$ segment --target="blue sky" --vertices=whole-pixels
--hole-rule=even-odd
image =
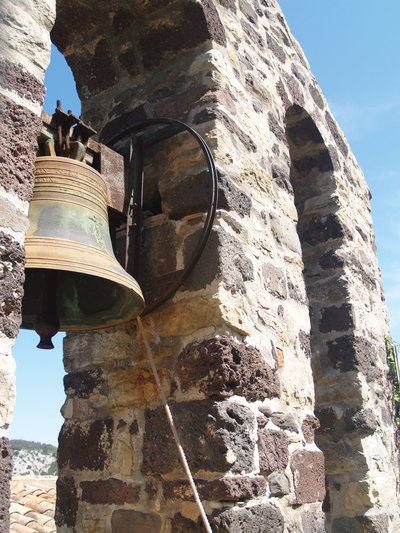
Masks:
[[[371,204],[378,252],[393,338],[400,343],[400,280],[399,276],[400,242],[400,221],[398,217],[400,198],[400,164],[398,155],[400,142],[400,77],[398,56],[400,49],[400,33],[398,29],[400,18],[400,2],[396,0],[382,0],[378,3],[370,0],[281,0],[280,4],[290,28],[302,47],[335,117],[343,130],[364,173],[373,197]],[[21,330],[13,352],[17,365],[17,398],[14,421],[9,430],[9,438],[22,438],[55,444],[63,420],[59,412],[64,401],[62,351],[62,334],[56,336],[56,348],[52,351],[36,350],[36,334]],[[47,88],[45,108],[51,114],[54,110],[57,99],[61,99],[63,110],[71,109],[74,114],[80,115],[80,104],[76,95],[72,74],[66,69],[64,59],[58,54],[53,56],[45,81]]]

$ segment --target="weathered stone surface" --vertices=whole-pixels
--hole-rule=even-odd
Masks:
[[[250,507],[238,508],[233,508],[222,512],[211,520],[211,527],[215,533],[237,533],[241,532],[252,533],[282,533],[284,530],[284,520],[280,510],[273,505],[269,504],[258,504]]]
[[[30,200],[32,195],[32,191],[34,179],[34,163],[37,147],[37,140],[42,124],[40,118],[22,106],[17,105],[5,96],[0,95],[0,117],[2,124],[0,136],[0,182],[6,191],[13,191],[23,200]]]
[[[139,499],[140,489],[140,485],[129,484],[117,479],[110,478],[106,480],[84,481],[80,482],[80,487],[82,490],[82,500],[86,501],[93,504],[109,504],[122,505],[128,503],[136,503]]]
[[[1,296],[0,313],[0,329],[8,338],[14,338],[17,336],[21,319],[21,303],[23,291],[25,256],[23,247],[11,237],[0,231],[0,266],[1,270],[0,279],[0,292]]]
[[[303,533],[326,533],[325,522],[325,517],[324,513],[320,512],[314,512],[308,511],[302,514],[302,521]]]
[[[329,128],[338,147],[341,153],[345,156],[347,156],[349,150],[347,145],[342,134],[340,133],[336,123],[329,111],[325,111],[325,118],[327,122]]]
[[[9,532],[10,519],[9,518],[10,494],[10,482],[12,477],[13,461],[13,453],[8,438],[2,437],[0,440],[0,531]]]
[[[267,477],[271,496],[276,496],[278,497],[289,494],[290,490],[289,480],[286,475],[282,472],[277,471],[272,473]]]
[[[0,59],[0,84],[6,89],[17,93],[22,97],[42,105],[44,97],[44,86],[39,80],[20,65],[16,65],[7,59]]]
[[[290,465],[293,473],[295,487],[296,503],[299,504],[310,503],[323,500],[325,496],[325,477],[324,458],[323,453],[319,451],[297,450],[291,457]]]
[[[208,470],[212,472],[228,472],[239,473],[252,471],[254,467],[253,457],[255,444],[252,437],[252,433],[255,421],[254,416],[249,408],[230,402],[215,402],[211,400],[202,400],[169,405],[190,466],[194,473],[200,470]],[[145,413],[145,430],[143,446],[143,462],[142,471],[147,474],[164,474],[172,471],[181,466],[176,448],[162,407],[153,410]]]
[[[176,375],[180,382],[182,391],[185,392],[192,388],[197,389],[210,397],[229,397],[235,394],[242,395],[251,402],[279,396],[279,381],[277,375],[267,364],[259,351],[254,347],[240,343],[225,336],[204,341],[200,343],[191,343],[179,354],[176,370]]]
[[[308,223],[307,227],[302,226],[300,231],[303,241],[313,246],[327,241],[341,238],[345,236],[346,232],[342,222],[336,214],[324,214],[313,216]]]
[[[378,427],[379,423],[376,415],[373,410],[368,408],[362,409],[349,408],[345,411],[344,416],[344,422],[347,432],[351,433],[357,431],[362,433],[373,434]]]
[[[299,333],[299,340],[301,349],[303,350],[306,355],[309,359],[312,355],[310,341],[310,334],[309,334],[302,330],[300,330]]]
[[[251,199],[230,180],[229,177],[218,171],[218,208],[236,212],[242,217],[249,216],[250,214],[252,204]]]
[[[112,515],[111,523],[112,533],[127,533],[131,531],[158,533],[161,529],[161,516],[155,513],[144,513],[137,511],[121,509],[122,510],[115,510]]]
[[[211,233],[204,250],[194,270],[189,276],[184,284],[185,288],[189,290],[200,290],[220,276],[225,287],[234,293],[245,291],[244,281],[249,281],[254,279],[253,265],[250,259],[246,257],[242,245],[238,239],[229,234],[219,227],[214,227]],[[197,246],[200,236],[198,231],[187,238],[184,245],[184,252],[185,262],[191,257],[195,246]]]
[[[287,296],[287,289],[285,273],[281,268],[277,267],[272,264],[264,264],[262,267],[262,273],[265,286],[267,291],[275,296],[281,299],[285,299]]]
[[[299,432],[299,427],[294,417],[291,413],[275,412],[270,417],[274,424],[285,430],[293,432]]]
[[[196,485],[201,499],[211,501],[230,501],[247,500],[265,495],[267,485],[264,477],[260,476],[228,476],[211,481],[199,480],[195,480]],[[163,494],[166,499],[183,500],[195,500],[188,481],[163,481]]]
[[[79,398],[86,399],[94,392],[103,392],[105,395],[107,391],[106,382],[103,376],[103,370],[99,367],[90,370],[79,372],[73,372],[64,376],[64,388],[68,395],[73,395]]]
[[[270,430],[265,428],[258,430],[258,444],[260,467],[260,471],[269,473],[277,471],[284,471],[288,463],[289,454],[288,449],[288,438],[283,431]]]
[[[375,515],[371,515],[351,517],[345,517],[337,518],[333,521],[332,528],[332,533],[387,533],[390,529],[390,520],[388,514],[379,514]]]
[[[212,39],[218,43],[223,45],[227,42],[224,30],[215,7],[208,0],[204,2],[202,7],[200,4],[184,4],[174,9],[170,15],[170,21],[155,25],[150,25],[142,31],[139,41],[142,52],[143,62],[146,69],[150,69],[155,67],[160,64],[163,60],[185,49],[193,48],[206,41]]]
[[[176,271],[176,256],[177,240],[175,224],[166,220],[165,223],[152,227],[146,227],[143,232],[142,249],[141,253],[143,258],[141,264],[141,268],[146,277],[156,276],[160,276]],[[169,243],[169,247],[165,247],[165,243]]]
[[[75,470],[80,470],[84,469],[93,470],[103,470],[110,459],[110,455],[112,443],[113,420],[110,417],[103,420],[95,420],[91,422],[74,423],[69,421],[64,423],[59,436],[58,459],[59,468],[68,467]]]
[[[336,306],[326,307],[322,310],[321,314],[320,327],[320,331],[324,333],[332,331],[346,331],[352,328],[354,324],[352,314],[352,306],[346,303],[338,307]]]
[[[319,419],[312,415],[307,415],[304,419],[301,428],[306,442],[311,444],[314,440],[314,433],[320,426],[320,424]]]
[[[372,380],[379,378],[379,370],[376,365],[377,355],[376,350],[372,344],[366,339],[349,335],[345,335],[327,343],[328,347],[328,351],[327,356],[333,367],[338,369],[342,372],[346,372],[358,370],[364,373],[368,380]]]
[[[204,533],[204,527],[200,518],[195,522],[181,515],[181,513],[176,513],[173,518],[171,525],[171,532],[176,533]]]
[[[64,526],[75,529],[78,509],[78,501],[76,488],[72,477],[59,477],[57,480],[57,497],[55,517],[55,522],[58,527]]]

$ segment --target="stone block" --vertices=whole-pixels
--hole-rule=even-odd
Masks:
[[[302,529],[303,527],[302,533],[326,533],[325,520],[325,515],[323,512],[319,512],[305,511],[302,516]]]
[[[161,516],[155,513],[145,513],[137,511],[124,509],[118,509],[113,512],[111,520],[111,533],[127,533],[135,531],[140,532],[158,533],[161,529]]]
[[[202,400],[169,405],[190,467],[193,473],[204,470],[212,472],[224,473],[230,471],[234,473],[250,472],[254,470],[254,452],[255,444],[252,434],[255,423],[255,417],[250,408],[229,401],[217,402],[210,400]],[[160,407],[154,410],[148,410],[145,414],[145,431],[143,443],[143,460],[142,471],[146,474],[165,474],[171,472],[180,467],[179,457],[163,408]]]
[[[184,286],[187,290],[199,290],[204,288],[209,284],[213,282],[216,278],[220,278],[226,289],[230,290],[234,293],[245,293],[245,281],[250,281],[254,279],[254,271],[252,261],[246,256],[241,242],[236,238],[222,229],[221,227],[214,226],[203,252],[194,270],[185,281]],[[183,253],[184,252],[185,264],[192,255],[193,251],[199,240],[200,234],[197,232],[188,237],[185,241]]]
[[[267,291],[271,294],[281,299],[285,299],[287,296],[287,289],[285,273],[283,269],[273,265],[274,264],[262,264],[262,274],[264,285]]]
[[[62,428],[59,436],[58,459],[58,464],[61,471],[64,468],[68,468],[75,470],[81,470],[85,469],[93,471],[104,470],[110,460],[112,443],[113,421],[110,417],[103,420],[97,420],[79,423],[70,421],[65,422]]]
[[[78,508],[78,502],[77,491],[72,477],[58,477],[57,482],[57,496],[55,516],[55,522],[58,527],[65,526],[74,530],[76,524]]]
[[[109,378],[109,394],[108,399],[111,409],[118,409],[126,407],[138,407],[147,405],[159,401],[159,391],[152,371],[148,368],[135,367],[131,367],[118,369],[110,373]],[[171,372],[165,369],[158,370],[165,395],[169,396],[171,388]]]
[[[306,226],[302,224],[300,231],[303,241],[312,246],[332,240],[340,239],[346,236],[347,231],[337,214],[329,214],[313,215]]]
[[[106,381],[103,376],[103,370],[99,367],[80,372],[72,372],[64,376],[64,388],[68,396],[72,395],[82,399],[88,399],[93,392],[107,394],[108,390],[106,385]]]
[[[290,464],[294,479],[296,503],[301,504],[323,501],[325,496],[325,470],[323,453],[319,451],[298,450],[292,455]]]
[[[267,503],[265,504],[258,504],[247,507],[239,508],[235,507],[224,511],[211,519],[211,526],[214,533],[237,533],[241,532],[256,533],[282,533],[284,530],[284,520],[280,510],[272,504]]]
[[[288,463],[289,453],[288,447],[289,443],[288,438],[284,431],[269,430],[269,429],[264,428],[258,430],[258,446],[260,466],[260,471],[269,473],[277,471],[284,471]]]
[[[277,471],[271,473],[267,478],[271,496],[275,496],[278,497],[283,496],[289,494],[290,490],[290,486],[289,481],[286,475],[282,472]]]
[[[263,476],[227,476],[221,478],[209,481],[203,480],[195,480],[197,489],[202,500],[213,501],[239,501],[253,499],[265,495],[267,485]],[[188,481],[171,481],[165,480],[162,484],[164,498],[169,499],[191,501],[195,499]]]
[[[119,505],[136,503],[139,499],[140,489],[140,485],[124,482],[119,479],[114,479],[113,478],[104,480],[84,481],[80,482],[80,487],[82,491],[82,500],[92,504],[103,505],[111,504],[112,505]]]
[[[13,464],[13,455],[9,440],[5,437],[1,437],[0,440],[0,530],[5,531],[3,532],[9,531],[10,520],[9,519],[10,493],[10,484],[12,476]]]
[[[2,275],[0,278],[0,292],[1,296],[0,313],[0,330],[8,337],[12,339],[16,337],[18,333],[21,320],[21,303],[23,292],[24,273],[25,261],[25,253],[23,247],[10,236],[0,231],[0,264],[2,267]]]
[[[365,338],[357,337],[350,335],[345,335],[327,342],[328,349],[327,358],[331,363],[333,367],[340,370],[340,372],[348,372],[357,370],[363,373],[369,381],[373,381],[379,378],[380,374],[379,369],[376,364],[378,357],[376,348]]]
[[[322,310],[319,330],[323,333],[334,331],[346,331],[352,328],[354,324],[352,314],[353,309],[351,304],[346,303],[340,306],[334,306],[326,307]]]
[[[204,533],[204,527],[200,518],[195,522],[181,515],[181,513],[176,513],[173,518],[171,522],[171,533]]]
[[[176,367],[176,375],[179,380],[182,391],[186,392],[195,388],[209,397],[219,397],[226,398],[236,394],[243,396],[250,401],[262,400],[279,396],[280,390],[279,380],[276,374],[265,361],[261,353],[254,347],[240,343],[226,336],[222,336],[217,338],[189,344],[179,355]]]
[[[314,432],[319,429],[320,425],[319,419],[312,415],[307,415],[304,419],[301,427],[306,443],[312,443],[314,440]]]
[[[284,430],[299,433],[299,427],[294,417],[291,413],[275,412],[270,415],[271,420],[274,424]]]
[[[18,105],[13,102],[7,97],[0,95],[0,115],[2,126],[0,137],[0,159],[2,162],[0,169],[0,182],[5,190],[10,192],[13,191],[21,200],[30,201],[32,195],[32,191],[34,180],[34,161],[36,156],[37,146],[37,138],[40,132],[42,125],[40,118],[26,108]]]

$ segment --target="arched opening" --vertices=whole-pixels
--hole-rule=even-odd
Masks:
[[[315,412],[322,425],[314,438],[325,456],[327,491],[324,507],[332,531],[338,531],[343,526],[342,517],[349,513],[345,508],[349,484],[360,482],[368,469],[365,458],[361,452],[361,437],[354,430],[354,416],[362,404],[361,389],[354,352],[355,348],[353,312],[350,302],[349,283],[344,254],[344,246],[349,237],[344,221],[342,204],[340,200],[333,161],[320,133],[310,115],[301,107],[295,105],[288,109],[286,116],[286,130],[291,162],[290,176],[298,218],[297,231],[301,242],[304,267],[304,276],[309,304],[311,327],[310,343],[311,347],[313,376],[315,387]],[[361,514],[369,508],[367,503],[357,511]]]

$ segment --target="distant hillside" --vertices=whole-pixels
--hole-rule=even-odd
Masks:
[[[23,440],[11,440],[10,442],[14,457],[13,475],[34,475],[38,476],[51,475],[57,475],[57,448],[52,445],[46,444]]]

